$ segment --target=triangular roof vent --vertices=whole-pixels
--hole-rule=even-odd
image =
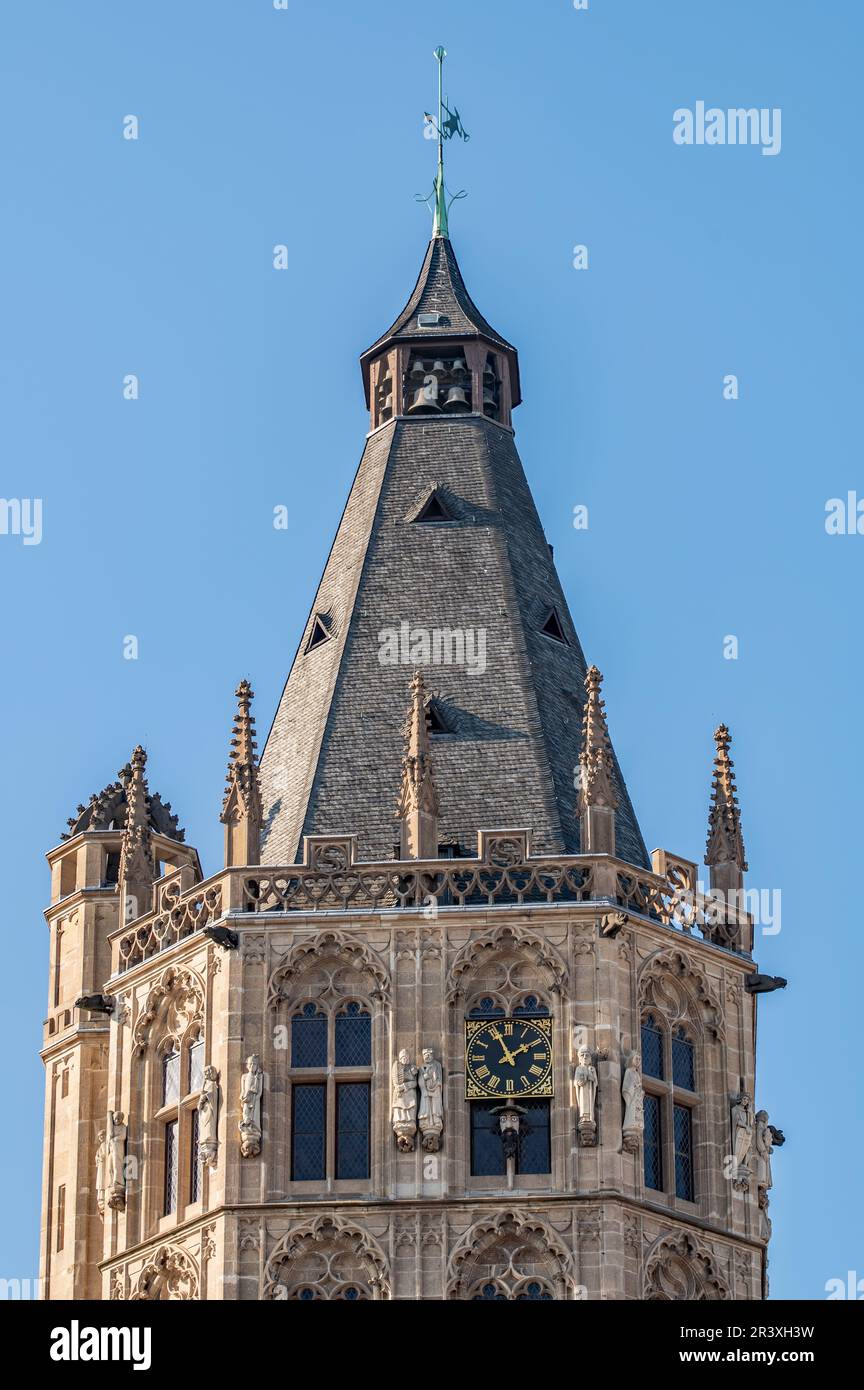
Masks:
[[[561,623],[556,610],[552,608],[541,628],[541,632],[545,635],[563,644],[567,645],[567,640],[564,634]]]
[[[304,651],[307,653],[328,640],[329,640],[331,635],[326,626],[324,621],[320,615],[316,613],[310,635]]]
[[[429,731],[431,735],[440,734],[445,734],[451,732],[450,728],[443,716],[438,704],[434,699],[429,702],[427,709],[427,718]]]
[[[414,522],[432,523],[453,520],[452,514],[445,505],[439,492],[435,490],[429,497],[417,515],[413,518]]]

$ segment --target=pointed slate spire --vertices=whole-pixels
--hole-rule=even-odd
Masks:
[[[239,702],[233,725],[230,754],[225,791],[220,819],[225,826],[225,867],[260,864],[260,844],[263,816],[256,751],[255,721],[251,711],[251,704],[254,694],[249,682],[243,679],[235,691]]]
[[[743,888],[743,873],[747,869],[733,765],[729,752],[731,737],[728,727],[722,723],[714,732],[716,746],[705,862],[711,869],[710,879],[711,887],[727,891]]]
[[[124,921],[131,921],[148,911],[150,907],[153,881],[156,876],[156,867],[152,852],[147,780],[145,775],[146,752],[139,744],[133,751],[126,784],[126,820],[123,833],[118,881],[122,902],[122,916]]]
[[[415,670],[410,689],[410,700],[405,730],[405,749],[402,761],[402,781],[396,814],[401,823],[400,853],[402,858],[428,859],[437,858],[439,801],[434,782],[427,717],[428,694],[420,671]]]
[[[583,713],[582,744],[580,755],[580,790],[579,801],[582,853],[615,853],[615,813],[619,804],[615,784],[614,766],[605,713],[605,703],[601,697],[602,676],[597,667],[592,665],[588,670],[585,679],[586,698]]]
[[[475,848],[480,829],[504,825],[530,826],[536,853],[579,853],[582,841],[572,782],[581,749],[583,690],[587,664],[505,414],[520,400],[516,351],[480,316],[465,287],[449,238],[433,237],[414,293],[387,333],[362,357],[365,381],[384,353],[397,386],[412,356],[449,358],[461,347],[471,375],[473,399],[482,400],[488,356],[493,356],[504,403],[500,421],[479,413],[399,414],[371,431],[261,757],[261,782],[265,829],[262,857],[273,864],[299,863],[305,835],[344,833],[356,835],[358,859],[387,860],[393,855],[393,771],[400,761],[406,683],[413,667],[427,665],[411,634],[440,646],[449,733],[435,744],[435,773],[446,794],[438,819],[439,840]],[[648,868],[648,857],[626,786],[612,754],[618,809],[595,807],[589,820],[614,819],[617,855],[630,864]],[[434,489],[453,501],[453,519],[445,525],[413,524]],[[329,614],[328,640],[309,645],[317,614]],[[555,634],[546,627],[552,611],[558,616]]]

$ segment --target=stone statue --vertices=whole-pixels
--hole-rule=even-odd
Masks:
[[[773,1185],[771,1158],[775,1140],[772,1127],[768,1121],[768,1112],[763,1109],[756,1113],[753,1145],[755,1156],[755,1169],[759,1206],[764,1209],[768,1206],[767,1192]]]
[[[404,1152],[412,1152],[417,1128],[417,1083],[418,1069],[410,1060],[410,1055],[406,1049],[401,1049],[391,1068],[392,1094],[392,1126],[400,1150]]]
[[[109,1159],[109,1147],[106,1140],[106,1130],[100,1130],[97,1137],[96,1162],[96,1192],[97,1208],[101,1216],[104,1214],[107,1164]]]
[[[215,1067],[209,1065],[204,1068],[202,1085],[198,1105],[198,1121],[199,1155],[201,1163],[215,1169],[218,1148],[219,1074]]]
[[[264,1077],[259,1055],[253,1054],[247,1058],[246,1069],[241,1078],[240,1096],[241,1114],[239,1129],[241,1136],[241,1153],[244,1157],[255,1156],[260,1153],[262,1133],[261,1126],[261,1105]]]
[[[422,1059],[419,1070],[420,1103],[418,1113],[418,1121],[424,1150],[435,1153],[440,1147],[440,1137],[443,1130],[443,1071],[441,1063],[435,1059],[432,1048],[423,1048]]]
[[[596,1141],[595,1103],[598,1083],[597,1072],[593,1064],[591,1050],[583,1043],[577,1051],[578,1063],[574,1071],[573,1081],[575,1089],[578,1114],[578,1128],[579,1142],[584,1146],[592,1146]]]
[[[732,1147],[734,1162],[733,1185],[740,1190],[748,1190],[750,1175],[746,1161],[752,1145],[754,1133],[754,1124],[751,1097],[743,1090],[731,1107]]]
[[[125,1167],[126,1145],[128,1130],[123,1111],[109,1112],[108,1126],[106,1134],[107,1153],[107,1189],[109,1189],[108,1206],[115,1210],[123,1210],[126,1202],[126,1182]]]
[[[641,1055],[637,1052],[631,1055],[627,1063],[622,1080],[622,1096],[625,1108],[622,1124],[622,1147],[625,1152],[638,1153],[640,1139],[644,1129],[643,1101],[644,1097],[641,1072]]]

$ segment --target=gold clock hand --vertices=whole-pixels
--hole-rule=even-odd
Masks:
[[[513,1055],[509,1050],[502,1036],[497,1028],[493,1027],[489,1030],[502,1047],[504,1054],[502,1060],[506,1060],[511,1065],[515,1065]]]

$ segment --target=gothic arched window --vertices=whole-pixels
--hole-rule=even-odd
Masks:
[[[671,1028],[652,1012],[642,1018],[641,1045],[644,1097],[644,1131],[643,1138],[645,1187],[656,1191],[673,1192],[677,1199],[695,1201],[693,1112],[698,1100],[695,1043],[687,1028],[680,1023]]]
[[[200,1166],[197,1105],[203,1080],[204,1056],[204,1042],[199,1032],[194,1032],[181,1042],[171,1036],[165,1040],[158,1055],[159,1101],[156,1117],[161,1131],[163,1155],[162,1198],[161,1215],[173,1215],[181,1207],[200,1201]]]
[[[372,1065],[372,1019],[369,1007],[361,1001],[348,999],[329,1011],[317,1002],[303,1002],[291,1017],[291,1174],[293,1182],[321,1181],[330,1176],[338,1180],[367,1180],[370,1175],[371,1080]]]

